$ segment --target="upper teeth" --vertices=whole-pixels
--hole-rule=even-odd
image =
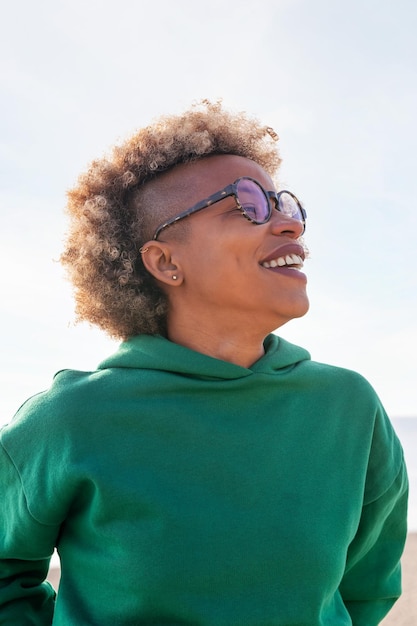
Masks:
[[[283,257],[279,257],[275,259],[268,261],[263,262],[262,265],[263,267],[268,268],[282,267],[288,265],[294,265],[303,266],[303,260],[299,255],[295,254],[290,254]]]

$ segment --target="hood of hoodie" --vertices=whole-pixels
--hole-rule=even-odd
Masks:
[[[194,378],[227,379],[235,379],[247,377],[255,373],[274,374],[285,373],[302,361],[310,360],[310,355],[308,351],[285,340],[271,333],[264,341],[265,354],[249,368],[247,368],[217,359],[176,344],[161,336],[140,335],[129,339],[121,344],[118,351],[100,363],[98,369],[121,368],[127,368],[155,370],[170,372]]]

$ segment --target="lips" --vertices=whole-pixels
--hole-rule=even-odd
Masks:
[[[305,253],[302,246],[292,243],[294,244],[287,244],[279,247],[269,254],[265,259],[260,262],[261,266],[267,269],[284,268],[289,268],[298,270],[302,268],[305,257]]]

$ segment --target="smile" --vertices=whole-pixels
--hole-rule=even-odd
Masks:
[[[302,257],[294,253],[278,257],[262,263],[262,267],[266,268],[287,267],[295,269],[301,269],[303,266],[303,261]]]

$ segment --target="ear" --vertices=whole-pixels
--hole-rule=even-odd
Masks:
[[[152,240],[147,242],[141,247],[140,251],[143,263],[148,272],[157,280],[169,286],[177,286],[181,284],[183,280],[183,275],[179,264],[176,260],[176,256],[171,245],[161,242]]]

